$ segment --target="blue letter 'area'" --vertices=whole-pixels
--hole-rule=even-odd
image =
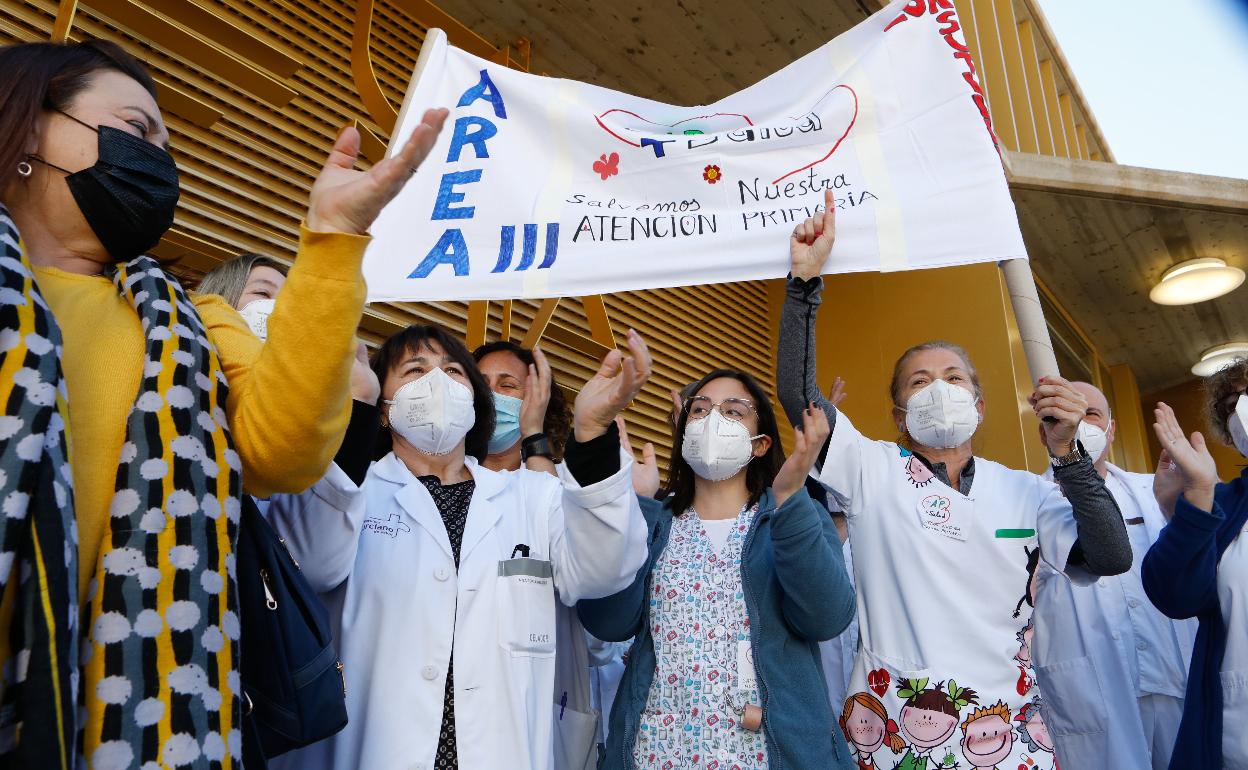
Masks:
[[[500,93],[483,68],[480,72],[480,79],[478,83],[464,92],[457,106],[462,107],[469,106],[473,101],[484,100],[492,104],[496,117],[503,120],[507,117],[504,103]]]
[[[485,142],[497,133],[497,128],[489,119],[473,116],[464,116],[456,119],[452,138],[447,158],[448,163],[456,162],[460,160],[461,153],[466,145],[471,145],[477,159],[490,157]]]
[[[436,267],[442,264],[448,264],[453,267],[456,276],[465,276],[470,273],[468,249],[463,237],[462,232],[458,229],[447,229],[436,244],[422,261],[407,278],[411,279],[427,277]]]
[[[439,189],[432,216],[432,220],[459,219],[472,219],[475,214],[475,206],[468,206],[452,208],[450,204],[459,203],[465,199],[465,194],[454,189],[454,185],[478,182],[483,174],[480,168],[466,171],[445,173],[441,179]]]

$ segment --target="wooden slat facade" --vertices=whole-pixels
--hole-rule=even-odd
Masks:
[[[385,142],[389,138],[361,103],[352,73],[352,46],[356,5],[342,0],[154,0],[86,0],[77,9],[68,39],[104,38],[117,41],[146,63],[161,84],[161,103],[182,177],[182,196],[175,227],[158,248],[159,256],[176,260],[175,271],[191,282],[222,260],[249,251],[292,260],[309,189],[339,129],[355,121]],[[770,386],[774,357],[764,282],[745,283],[616,294],[605,299],[617,338],[627,328],[636,328],[649,342],[657,363],[655,376],[628,414],[637,439],[654,440],[666,459],[668,388],[679,387],[715,367],[730,366],[754,372]],[[380,89],[397,110],[425,33],[425,25],[402,7],[428,8],[418,0],[377,3],[370,52]],[[589,326],[581,302],[571,297],[561,302],[542,343],[564,388],[575,390],[597,365],[586,352],[603,349],[585,341]],[[406,324],[435,321],[463,335],[468,314],[465,302],[373,306],[361,324],[361,336],[373,344]],[[0,44],[49,40],[59,8],[53,0],[6,0],[0,7]],[[522,339],[540,303],[516,301],[511,316],[511,338]],[[487,338],[498,339],[502,323],[502,305],[491,303]],[[447,30],[452,40],[472,34],[465,28]]]

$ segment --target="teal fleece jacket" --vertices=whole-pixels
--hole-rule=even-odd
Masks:
[[[743,586],[763,710],[769,770],[853,770],[855,766],[842,735],[834,727],[819,656],[818,642],[834,638],[846,628],[855,613],[855,594],[846,573],[840,541],[831,518],[801,489],[777,509],[770,488],[763,496],[744,545],[742,567]],[[610,734],[599,770],[634,770],[633,751],[640,718],[654,677],[656,661],[649,620],[650,576],[666,546],[674,514],[666,504],[643,498],[642,507],[649,531],[649,558],[629,588],[609,597],[578,602],[578,611],[585,629],[605,642],[633,640],[627,665],[610,716]]]

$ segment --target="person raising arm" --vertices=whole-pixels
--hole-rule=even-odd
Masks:
[[[903,438],[897,442],[868,440],[843,413],[825,403],[832,427],[818,475],[846,514],[854,555],[861,641],[844,713],[873,696],[898,725],[903,742],[855,743],[860,761],[915,770],[952,764],[959,749],[971,766],[1012,765],[1022,760],[1023,748],[1006,732],[963,729],[964,741],[953,739],[963,717],[970,718],[972,707],[1016,715],[1037,694],[1029,670],[1030,584],[1035,565],[1042,558],[1075,580],[1087,582],[1102,574],[1117,574],[1130,568],[1131,552],[1120,512],[1074,435],[1087,407],[1084,398],[1060,377],[1043,378],[1028,400],[1038,418],[1052,418],[1047,443],[1062,489],[1029,472],[1010,469],[974,455],[971,439],[987,411],[978,374],[967,352],[954,343],[936,340],[913,344],[896,359],[889,389],[893,421]],[[777,370],[779,394],[789,413],[811,397],[816,367],[814,331],[822,285],[820,274],[835,241],[835,200],[828,190],[824,212],[797,225],[790,239],[792,269],[782,314]]]

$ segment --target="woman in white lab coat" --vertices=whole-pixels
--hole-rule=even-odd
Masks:
[[[557,475],[556,464],[561,457],[571,430],[571,414],[561,388],[554,382],[550,366],[540,348],[530,350],[508,340],[499,340],[476,348],[472,355],[492,392],[496,420],[483,466],[501,472],[534,471]],[[556,605],[557,646],[552,707],[554,730],[554,770],[593,770],[597,763],[599,714],[592,704],[591,665],[596,665],[587,637],[574,608]]]
[[[566,605],[612,593],[628,585],[646,558],[645,527],[631,483],[630,460],[622,458],[613,419],[639,391],[651,371],[648,351],[637,333],[629,331],[630,358],[612,350],[575,400],[573,435],[557,477],[534,472],[496,473],[481,466],[493,428],[494,410],[489,388],[463,344],[437,326],[413,326],[388,339],[372,361],[382,385],[383,426],[391,432],[393,450],[374,465],[360,488],[333,474],[304,495],[275,500],[269,514],[315,587],[326,594],[344,667],[350,724],[338,736],[298,753],[299,767],[343,770],[549,768],[552,762],[552,692],[554,672],[556,598]]]

